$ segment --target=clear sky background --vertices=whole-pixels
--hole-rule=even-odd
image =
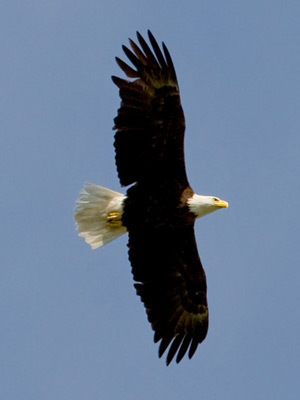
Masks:
[[[208,400],[298,399],[300,391],[300,352],[299,289],[300,223],[299,219],[300,185],[300,2],[289,0],[218,1],[72,0],[2,0],[0,16],[1,65],[0,70],[1,219],[0,314],[0,398],[5,400],[160,399],[184,400],[190,398]],[[165,367],[165,359],[158,360],[156,345],[141,302],[135,293],[128,260],[125,236],[97,251],[92,251],[74,229],[73,212],[78,193],[86,180],[121,191],[115,168],[112,125],[119,103],[118,93],[110,78],[112,74],[122,75],[113,58],[123,56],[121,48],[138,29],[144,36],[149,27],[159,42],[165,41],[171,53],[177,72],[187,124],[186,159],[190,182],[197,193],[216,195],[229,201],[230,207],[198,221],[196,231],[199,250],[207,275],[210,312],[210,332],[193,359]]]

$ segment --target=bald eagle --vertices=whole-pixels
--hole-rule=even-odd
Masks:
[[[195,220],[224,207],[228,207],[228,203],[216,197],[195,194],[188,181],[184,158],[184,142],[185,122],[175,70],[168,50],[163,42],[161,49],[152,33],[147,31],[152,49],[137,31],[138,44],[130,40],[131,50],[123,45],[124,53],[133,65],[133,68],[117,57],[116,62],[130,80],[125,80],[112,75],[112,80],[119,89],[121,104],[114,122],[115,136],[115,161],[121,186],[129,186],[126,195],[89,183],[85,184],[75,210],[75,220],[79,233],[94,250],[125,233],[129,233],[128,252],[136,291],[144,304],[147,316],[154,332],[154,342],[159,342],[159,358],[168,349],[166,360],[167,366],[175,356],[178,364],[187,352],[190,359],[194,354],[198,345],[205,339],[208,329],[208,313],[206,277],[198,254],[194,230]]]

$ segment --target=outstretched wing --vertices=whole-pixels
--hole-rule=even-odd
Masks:
[[[149,321],[155,333],[154,342],[160,341],[159,356],[161,357],[165,350],[169,347],[166,361],[168,365],[176,354],[176,362],[180,362],[187,351],[190,359],[195,352],[199,343],[204,340],[208,329],[208,309],[206,295],[206,279],[197,250],[193,227],[179,229],[158,229],[135,230],[129,233],[129,257],[131,262],[134,279],[138,282],[134,285],[145,306]]]
[[[112,76],[113,82],[120,88],[121,106],[116,117],[114,127],[117,131],[115,135],[116,164],[121,185],[126,186],[135,182],[148,181],[163,176],[171,180],[173,176],[178,180],[187,182],[184,159],[184,135],[185,125],[184,116],[180,101],[179,89],[175,71],[172,60],[166,46],[162,44],[162,52],[153,35],[148,31],[149,39],[153,49],[152,51],[141,35],[137,32],[139,46],[131,40],[130,41],[133,52],[123,45],[124,52],[135,68],[135,70],[118,58],[116,59],[119,66],[131,80],[125,80]]]

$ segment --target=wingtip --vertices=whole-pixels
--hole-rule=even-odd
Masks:
[[[117,76],[112,75],[111,78],[113,82],[113,83],[117,85],[117,81],[121,78],[115,77]]]

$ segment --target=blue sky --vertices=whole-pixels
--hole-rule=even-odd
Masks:
[[[56,400],[161,398],[176,400],[199,398],[207,400],[298,399],[300,390],[299,371],[300,348],[299,295],[300,99],[300,3],[292,0],[217,1],[178,1],[112,0],[108,2],[55,0],[23,1],[5,0],[1,2],[0,25],[1,57],[0,80],[1,207],[0,330],[0,397],[4,399],[31,399]],[[197,221],[196,231],[199,250],[207,275],[210,312],[210,330],[193,359],[166,367],[164,360],[158,360],[156,345],[142,305],[135,293],[128,260],[125,236],[96,251],[92,251],[76,233],[73,220],[75,201],[84,182],[89,181],[121,191],[114,164],[112,121],[119,105],[118,93],[110,78],[112,74],[121,75],[113,57],[122,55],[121,45],[138,30],[145,35],[149,27],[159,42],[166,41],[176,67],[187,126],[185,149],[188,174],[193,188],[199,193],[216,195],[229,201],[231,207]]]

